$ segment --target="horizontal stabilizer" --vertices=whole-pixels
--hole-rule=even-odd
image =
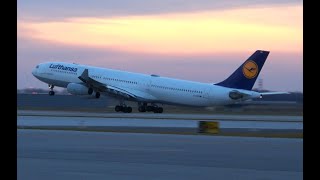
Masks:
[[[266,92],[262,93],[259,93],[264,96],[265,95],[271,95],[284,94],[291,94],[287,92]]]

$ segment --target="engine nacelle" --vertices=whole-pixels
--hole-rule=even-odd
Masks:
[[[77,95],[88,95],[90,92],[90,90],[88,90],[92,88],[89,88],[84,85],[76,83],[69,83],[67,86],[67,90],[70,94]]]
[[[238,91],[234,90],[230,92],[229,93],[229,97],[234,100],[242,99],[244,97],[243,94]]]

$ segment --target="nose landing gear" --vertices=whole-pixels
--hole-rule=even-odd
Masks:
[[[50,91],[49,92],[50,97],[51,96],[55,95],[55,92],[53,91],[54,85],[49,84],[48,86],[49,86]]]

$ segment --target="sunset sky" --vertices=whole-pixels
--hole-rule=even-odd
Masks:
[[[30,87],[47,88],[47,85],[34,78],[31,73],[32,69],[39,63],[47,61],[65,61],[149,74],[157,74],[164,76],[182,79],[213,83],[221,81],[226,78],[257,49],[267,50],[271,52],[259,76],[263,81],[264,89],[279,91],[303,91],[303,8],[302,1],[288,0],[232,0],[226,1],[198,0],[110,0],[106,1],[96,0],[85,0],[71,1],[59,0],[55,1],[43,0],[18,0],[17,37],[17,83],[18,89]]]

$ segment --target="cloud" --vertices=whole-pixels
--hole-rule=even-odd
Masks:
[[[231,0],[225,1],[203,0],[135,0],[79,0],[75,1],[57,0],[54,1],[50,0],[18,0],[18,19],[22,19],[44,21],[62,19],[76,17],[108,17],[117,16],[140,15],[165,14],[168,13],[195,12],[199,11],[216,10],[236,8],[241,8],[251,6],[257,6],[289,4],[297,4],[302,5],[302,0],[267,0],[269,1],[261,0]]]
[[[270,90],[291,91],[302,90],[302,1],[268,0],[237,0],[223,1],[201,0],[162,0],[111,0],[105,1],[95,0],[79,1],[75,2],[62,0],[52,1],[18,0],[17,38],[18,88],[22,88],[31,86],[36,87],[47,88],[47,85],[34,78],[31,73],[36,64],[47,61],[65,61],[149,74],[157,74],[168,77],[205,82],[219,82],[228,76],[253,52],[257,49],[272,50],[265,66],[260,75],[264,80],[265,87]]]
[[[296,5],[291,6],[243,8],[244,9],[234,9],[223,11],[211,11],[188,13],[178,13],[157,15],[116,17],[104,18],[72,18],[60,21],[48,22],[18,21],[18,36],[23,36],[24,29],[28,32],[34,32],[28,34],[28,38],[32,38],[55,43],[87,47],[113,49],[125,52],[135,52],[142,53],[192,55],[197,54],[207,54],[221,52],[240,52],[250,49],[260,48],[269,50],[282,49],[282,51],[302,51],[302,6]]]

